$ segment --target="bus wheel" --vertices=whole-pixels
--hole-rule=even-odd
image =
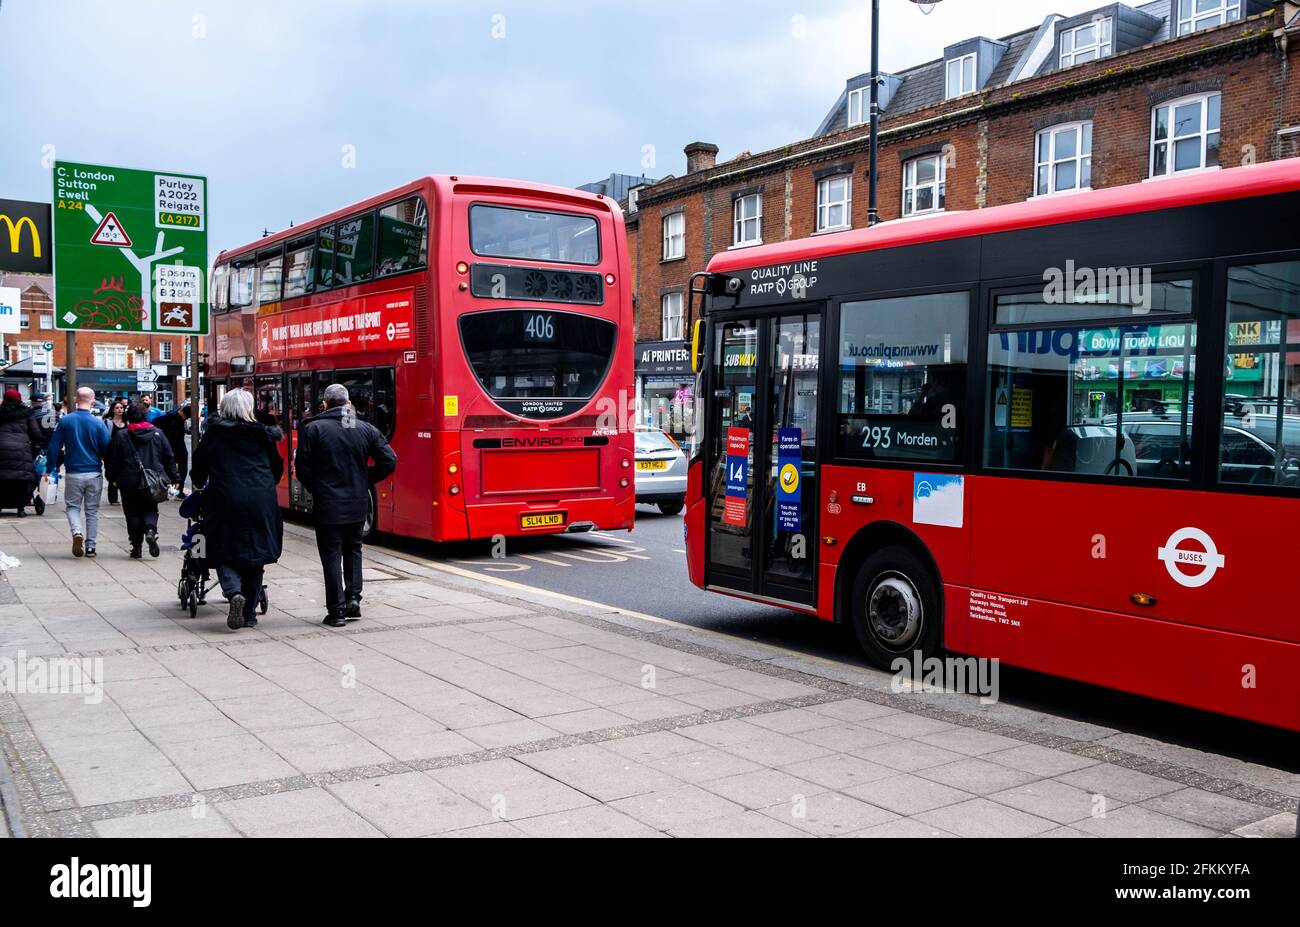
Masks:
[[[373,488],[368,491],[368,499],[366,517],[362,527],[364,541],[368,541],[372,539],[377,532],[377,496]]]
[[[889,669],[893,660],[900,656],[910,656],[919,649],[923,659],[936,653],[940,645],[940,608],[937,584],[930,569],[916,553],[905,547],[890,545],[870,555],[861,566],[854,581],[852,593],[852,620],[858,641],[872,664],[882,669]]]

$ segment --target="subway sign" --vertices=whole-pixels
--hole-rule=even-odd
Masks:
[[[52,270],[51,240],[50,236],[51,220],[51,206],[47,203],[0,199],[0,272],[32,274],[50,274]]]

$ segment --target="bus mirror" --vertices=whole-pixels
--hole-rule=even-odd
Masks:
[[[703,362],[704,336],[704,320],[698,318],[693,324],[691,350],[691,368],[693,374],[698,374],[702,368]]]

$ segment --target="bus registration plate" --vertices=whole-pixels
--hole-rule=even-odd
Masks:
[[[527,514],[521,516],[521,528],[527,528],[562,526],[565,522],[565,514],[560,512],[551,513]]]

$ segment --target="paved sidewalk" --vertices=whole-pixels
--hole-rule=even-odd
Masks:
[[[489,584],[416,560],[368,550],[364,620],[341,630],[324,628],[319,564],[307,529],[287,525],[285,558],[267,572],[271,608],[256,630],[228,631],[219,590],[193,620],[177,606],[180,521],[165,503],[160,560],[129,561],[120,507],[105,507],[97,560],[73,560],[60,506],[41,517],[0,517],[0,549],[23,563],[0,577],[0,658],[51,656],[102,657],[105,696],[95,705],[79,694],[0,694],[0,796],[14,832],[30,835],[307,836],[733,835],[972,836],[1290,836],[1294,831],[1300,776],[1064,719],[957,695],[890,693],[888,676],[701,631],[577,605],[541,593]]]

